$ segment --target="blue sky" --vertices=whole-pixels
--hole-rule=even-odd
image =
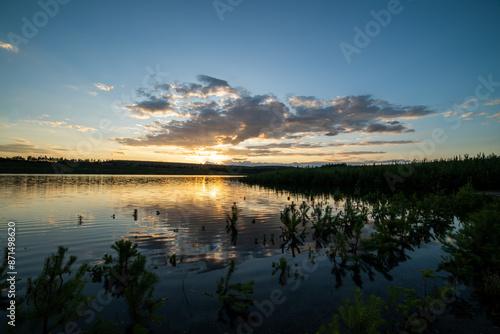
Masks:
[[[237,164],[284,163],[318,164],[336,162],[363,162],[443,158],[480,152],[500,154],[500,45],[497,41],[500,30],[500,3],[496,1],[344,1],[185,0],[165,1],[93,1],[61,0],[21,1],[0,0],[0,156],[43,155],[77,158],[123,159],[192,162],[221,162]]]

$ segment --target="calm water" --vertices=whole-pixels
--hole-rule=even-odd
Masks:
[[[72,176],[2,175],[0,182],[0,245],[6,245],[8,221],[16,222],[17,269],[20,289],[24,289],[26,278],[36,276],[40,271],[44,258],[55,251],[59,244],[69,248],[68,254],[78,256],[78,263],[98,264],[115,240],[126,239],[138,243],[140,252],[148,257],[148,268],[160,276],[161,282],[155,289],[155,297],[169,297],[159,312],[167,317],[159,331],[206,333],[230,332],[229,326],[217,321],[218,303],[216,297],[208,297],[204,292],[215,294],[216,281],[227,272],[226,267],[230,259],[235,259],[238,267],[231,282],[255,280],[254,293],[253,322],[239,329],[243,332],[266,333],[287,333],[314,332],[320,325],[329,321],[343,298],[350,297],[355,286],[352,272],[347,271],[339,284],[332,272],[332,265],[321,250],[314,266],[308,259],[308,249],[316,244],[310,239],[301,247],[302,253],[293,258],[290,253],[286,256],[293,270],[298,269],[304,275],[302,279],[289,278],[287,284],[281,286],[277,275],[272,275],[272,262],[277,261],[282,254],[280,246],[280,212],[286,204],[312,200],[299,195],[293,195],[245,185],[233,177],[189,176]],[[373,270],[373,277],[361,272],[360,276],[364,292],[385,296],[385,285],[399,285],[423,291],[423,281],[418,269],[436,269],[443,253],[439,243],[434,242],[408,253],[411,258],[389,272],[387,278]],[[116,317],[126,319],[126,309],[123,299],[113,299],[96,313],[109,318]],[[225,215],[230,213],[234,201],[239,208],[238,235],[235,246],[226,230]],[[447,320],[448,325],[439,324],[440,332],[456,332],[451,315],[444,314],[442,318]],[[95,294],[103,287],[98,284],[89,284],[86,292]],[[327,198],[315,198],[327,202],[338,210],[344,205]],[[175,253],[178,263],[175,267],[168,263],[168,257]],[[488,325],[485,320],[476,319],[470,324],[485,326],[487,332]],[[269,303],[273,296],[280,296],[279,303]],[[80,324],[85,330],[86,322],[84,318]],[[271,241],[271,234],[275,235],[275,245]],[[266,234],[265,246],[262,238]]]

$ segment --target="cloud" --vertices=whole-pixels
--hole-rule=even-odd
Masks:
[[[11,44],[0,41],[0,48],[2,48],[8,51],[16,53],[20,50],[19,49],[18,47]]]
[[[490,116],[487,116],[487,118],[492,118],[496,117],[500,119],[500,113],[495,114]]]
[[[213,146],[224,144],[236,145],[248,139],[255,138],[261,136],[278,138],[280,134],[274,134],[270,126],[274,121],[277,115],[281,117],[289,112],[286,106],[267,95],[259,96],[242,97],[232,102],[223,105],[219,103],[207,102],[198,104],[193,108],[189,108],[189,118],[184,120],[172,120],[162,124],[156,123],[149,133],[139,138],[116,138],[117,142],[132,146],[179,146],[187,148]]]
[[[154,89],[138,89],[138,101],[124,107],[131,112],[131,116],[141,118],[172,116],[174,118],[162,123],[155,122],[148,127],[146,133],[137,137],[124,137],[114,138],[115,141],[124,145],[140,147],[155,146],[175,146],[189,149],[222,145],[235,146],[248,140],[256,140],[269,139],[281,141],[292,139],[296,141],[302,138],[328,138],[347,133],[387,133],[394,134],[415,132],[401,121],[407,119],[415,119],[434,114],[434,111],[425,106],[405,106],[374,98],[370,95],[336,97],[330,100],[322,100],[312,96],[291,96],[285,101],[281,101],[272,94],[254,95],[241,88],[235,89],[227,81],[200,74],[197,83],[178,83],[157,85]],[[289,148],[300,148],[301,144],[295,143]],[[312,144],[308,144],[305,148],[314,148]],[[284,147],[289,144],[280,143]]]
[[[282,150],[262,149],[235,148],[228,148],[226,149],[217,150],[216,152],[221,155],[227,155],[232,157],[236,157],[240,156],[245,157],[270,157],[299,156],[330,156],[334,154],[330,152],[318,151],[304,151],[296,150],[286,151]]]
[[[360,142],[338,143],[294,143],[290,142],[280,143],[271,143],[263,145],[246,146],[247,149],[269,149],[278,148],[282,149],[293,148],[306,148],[310,149],[317,148],[336,147],[355,146],[367,146],[390,145],[401,145],[418,143],[420,141],[408,140],[401,140],[397,141],[368,141]]]
[[[470,105],[478,101],[478,99],[477,98],[473,98],[471,99],[470,99],[466,101],[465,100],[463,104],[462,102],[461,108],[463,109],[467,109],[473,107]]]
[[[458,115],[458,112],[456,112],[448,111],[444,113],[444,117],[453,117]]]
[[[53,127],[62,128],[74,129],[81,132],[94,131],[98,130],[96,128],[78,125],[70,124],[65,123],[67,122],[61,121],[49,121],[29,120],[25,120],[26,122],[30,122],[39,124],[40,125]]]
[[[114,89],[114,86],[104,84],[100,83],[95,83],[94,86],[100,90],[105,91],[110,91]]]
[[[15,141],[19,143],[21,143],[25,144],[30,143],[28,140],[21,138],[11,138]]]
[[[470,120],[473,118],[468,117],[476,113],[472,112],[469,112],[469,113],[461,115],[460,118],[464,118],[466,120]]]
[[[180,113],[176,111],[174,105],[169,101],[170,97],[166,96],[160,98],[152,96],[149,96],[149,98],[140,102],[136,104],[126,105],[126,109],[130,111],[132,116],[136,118],[141,118],[146,119],[152,116],[157,116],[180,115]]]
[[[208,98],[214,96],[222,97],[223,96],[228,96],[232,98],[237,98],[239,94],[238,90],[233,88],[229,85],[227,81],[204,75],[197,76],[197,80],[203,84],[193,83],[186,83],[178,85],[170,85],[170,90],[176,93],[176,97],[185,99],[188,98]]]
[[[380,133],[401,133],[416,132],[412,129],[408,129],[404,126],[401,124],[392,124],[388,122],[387,124],[376,123],[370,124],[368,126],[364,132],[371,133],[375,132]]]
[[[342,143],[337,143],[331,145],[333,146],[362,146],[383,145],[402,145],[418,143],[421,141],[409,140],[399,140],[397,141],[366,141],[362,142]]]
[[[491,101],[483,104],[487,105],[496,105],[500,104],[500,99],[496,99],[496,100]]]
[[[121,155],[125,155],[125,153],[120,151],[115,151],[117,152],[111,152],[110,155],[112,156]]]
[[[62,152],[67,152],[72,150],[59,148],[49,149],[41,148],[35,145],[33,145],[27,140],[19,138],[14,138],[12,139],[18,143],[4,144],[0,145],[0,152],[19,154],[35,154],[54,155],[58,155]]]
[[[347,151],[345,152],[338,152],[334,154],[337,155],[358,155],[375,154],[384,154],[387,152],[379,151]]]

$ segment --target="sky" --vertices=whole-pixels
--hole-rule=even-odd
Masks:
[[[251,165],[271,164],[318,165],[329,163],[377,163],[446,158],[462,155],[500,154],[500,2],[496,0],[473,1],[453,0],[350,1],[240,0],[103,1],[53,0],[27,1],[0,0],[0,156],[47,156],[86,159],[140,160]]]

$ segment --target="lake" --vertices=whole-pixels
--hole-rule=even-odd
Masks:
[[[102,263],[103,254],[113,252],[110,247],[115,241],[126,239],[138,244],[139,251],[147,257],[147,268],[160,276],[160,281],[155,290],[155,297],[167,297],[165,305],[156,312],[167,317],[157,332],[215,333],[232,331],[229,326],[217,320],[218,303],[215,293],[217,280],[226,275],[228,263],[233,258],[236,262],[236,271],[231,282],[255,281],[253,297],[256,302],[246,324],[237,323],[233,331],[245,333],[297,333],[314,332],[323,324],[329,322],[344,298],[352,297],[354,287],[361,285],[366,296],[373,293],[384,297],[386,285],[410,287],[421,293],[425,283],[419,270],[436,269],[444,253],[439,242],[434,241],[406,253],[409,258],[383,274],[372,268],[362,267],[358,274],[354,270],[334,273],[332,262],[325,255],[325,249],[312,254],[316,244],[310,234],[300,248],[301,253],[294,257],[285,248],[285,256],[293,271],[298,270],[297,280],[292,274],[285,282],[280,282],[278,274],[272,275],[272,264],[282,256],[280,211],[288,204],[317,201],[326,202],[337,211],[343,208],[343,201],[336,202],[327,196],[310,197],[246,185],[238,181],[238,177],[210,176],[193,176],[1,175],[0,180],[0,245],[7,244],[7,222],[16,222],[16,265],[19,281],[16,286],[24,293],[27,278],[37,276],[41,270],[44,258],[55,252],[58,245],[69,247],[68,255],[77,255],[79,264],[86,262],[92,265]],[[482,317],[456,320],[449,312],[444,312],[433,326],[441,332],[462,332],[469,327],[472,333],[480,326],[485,334],[492,326]],[[122,298],[110,298],[102,305],[97,305],[94,312],[107,318],[127,319],[127,310]],[[238,208],[237,235],[236,241],[226,229],[226,216],[235,202]],[[97,294],[102,288],[102,284],[90,283],[85,290],[89,294]],[[78,322],[83,330],[92,320],[84,317]],[[439,272],[436,284],[441,284],[447,273]],[[168,260],[173,253],[177,256],[175,266]],[[370,233],[369,224],[363,233]]]

